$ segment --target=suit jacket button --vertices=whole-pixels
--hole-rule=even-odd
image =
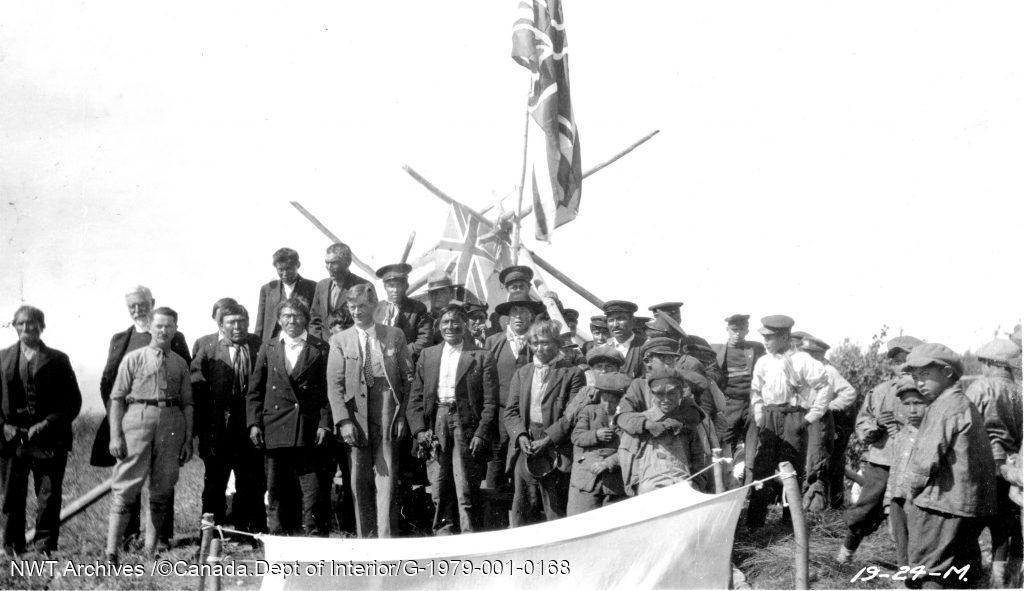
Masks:
[[[278,405],[275,404],[274,409],[276,410],[278,409]]]
[[[296,403],[295,402],[294,407],[298,407],[299,405],[299,403]]]

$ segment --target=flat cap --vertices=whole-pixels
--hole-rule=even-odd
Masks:
[[[648,354],[671,355],[681,356],[679,349],[679,342],[675,339],[664,337],[656,337],[646,340],[640,348],[640,352],[642,357]]]
[[[914,379],[907,375],[903,375],[898,377],[895,384],[895,393],[897,397],[901,397],[905,394],[911,392],[919,392],[919,389]]]
[[[725,322],[730,325],[749,325],[750,314],[734,314],[725,318]]]
[[[427,288],[428,292],[440,289],[449,288],[453,286],[452,278],[448,276],[448,274],[441,270],[436,270],[429,275]]]
[[[602,361],[615,363],[621,366],[625,363],[624,356],[614,347],[610,345],[602,345],[591,349],[586,356],[586,360],[589,366]]]
[[[613,313],[624,313],[633,314],[638,310],[638,306],[632,302],[620,300],[612,300],[606,302],[603,308],[606,316]]]
[[[923,341],[912,336],[907,335],[893,338],[887,342],[887,350],[886,357],[891,356],[897,352],[902,351],[909,353],[913,348],[923,343]]]
[[[980,347],[976,353],[979,358],[996,362],[1008,365],[1019,362],[1021,355],[1021,348],[1010,340],[1004,339],[996,339]]]
[[[624,393],[628,388],[633,380],[623,373],[615,372],[597,375],[595,379],[594,387],[599,390],[611,392]]]
[[[504,268],[499,274],[499,280],[502,284],[507,286],[510,282],[521,281],[531,282],[534,276],[534,272],[530,267],[521,265],[515,265]]]
[[[811,335],[807,335],[803,337],[804,341],[802,348],[804,351],[813,352],[825,352],[831,348],[829,344],[818,338]]]
[[[486,314],[489,308],[489,304],[485,303],[470,303],[466,302],[463,307],[469,313],[481,313]]]
[[[590,327],[596,327],[607,328],[607,318],[603,315],[596,316],[592,316],[590,319]]]
[[[915,368],[922,368],[933,364],[952,367],[959,376],[965,375],[961,356],[945,345],[934,343],[922,343],[911,350],[906,361],[901,369],[905,371]]]
[[[579,312],[574,309],[566,308],[562,310],[563,317],[567,322],[574,321],[578,321],[579,317]]]
[[[459,300],[451,300],[450,302],[438,310],[437,318],[439,319],[449,312],[458,312],[464,316],[469,315],[465,307],[465,303]]]
[[[648,336],[652,338],[659,337],[665,337],[677,339],[681,338],[684,333],[679,329],[678,324],[674,323],[671,318],[664,314],[657,314],[657,318],[647,324]]]
[[[707,383],[698,373],[690,370],[685,370],[674,368],[663,368],[652,371],[644,377],[649,385],[660,380],[677,380],[691,388],[700,387],[700,383]]]
[[[788,316],[782,315],[772,315],[761,318],[762,327],[758,332],[763,335],[770,335],[791,330],[795,323],[794,319]]]
[[[399,263],[397,264],[391,264],[383,266],[376,271],[376,276],[384,281],[395,279],[406,279],[412,270],[412,266],[405,263]]]
[[[656,312],[660,310],[678,310],[683,306],[683,302],[665,302],[657,304],[648,307],[648,310],[652,312]]]
[[[509,314],[513,307],[524,307],[529,309],[536,315],[546,310],[545,305],[541,302],[535,300],[524,294],[515,294],[507,301],[495,306],[495,311],[499,316],[504,316]]]

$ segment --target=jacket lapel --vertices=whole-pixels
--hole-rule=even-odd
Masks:
[[[216,357],[229,367],[233,367],[230,355],[230,345],[228,340],[223,338],[218,341],[216,349]]]
[[[37,373],[41,371],[49,361],[51,361],[54,357],[52,350],[43,343],[42,342],[36,354],[35,361],[35,367]]]
[[[297,382],[301,381],[309,367],[313,365],[319,355],[317,348],[311,345],[307,339],[302,349],[291,374],[293,381]]]
[[[20,342],[17,342],[10,347],[3,350],[0,354],[0,370],[2,370],[3,378],[7,383],[5,387],[10,384],[17,372],[17,361],[20,354]]]
[[[530,409],[532,398],[532,387],[535,367],[532,363],[525,366],[528,368],[525,373],[524,380],[526,387],[525,396],[521,396],[520,403],[520,414],[525,426],[529,429],[530,419]]]

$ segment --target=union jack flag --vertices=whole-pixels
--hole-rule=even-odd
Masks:
[[[530,115],[527,128],[527,171],[526,182],[533,200],[537,239],[549,241],[553,229],[575,218],[579,208],[582,178],[579,142],[570,99],[565,30],[560,0],[521,0],[518,9],[518,17],[514,24],[512,58],[531,72],[533,83],[528,105]]]

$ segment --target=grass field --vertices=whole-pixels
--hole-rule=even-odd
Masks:
[[[102,565],[110,500],[107,496],[65,524],[61,529],[60,548],[55,557],[55,576],[37,574],[28,576],[14,575],[10,564],[4,564],[0,576],[0,589],[198,589],[199,579],[188,576],[152,576],[153,563],[137,552],[122,553],[122,564],[139,564],[145,571],[144,576],[91,576],[82,572],[64,572],[68,565]],[[884,528],[864,541],[853,564],[841,567],[832,560],[846,531],[840,512],[830,511],[809,517],[810,545],[810,581],[813,588],[838,588],[861,589],[902,587],[884,578],[851,583],[851,579],[863,566],[876,565],[886,572],[894,571],[895,549]],[[767,527],[749,533],[741,524],[735,539],[733,562],[745,575],[747,584],[754,588],[793,588],[793,537],[791,528],[778,523],[779,509],[775,508],[769,515]],[[176,492],[176,531],[174,548],[160,558],[194,564],[197,560],[203,465],[195,459],[183,468]],[[88,456],[99,415],[82,416],[75,424],[75,447],[69,462],[64,487],[64,501],[66,505],[108,478],[111,470],[89,466]],[[262,559],[262,551],[252,549],[249,544],[227,540],[225,555],[228,560],[242,561]],[[258,588],[260,577],[237,577],[222,580],[224,590]],[[30,515],[34,510],[34,498],[28,502]],[[39,560],[40,556],[31,554],[22,558]]]

